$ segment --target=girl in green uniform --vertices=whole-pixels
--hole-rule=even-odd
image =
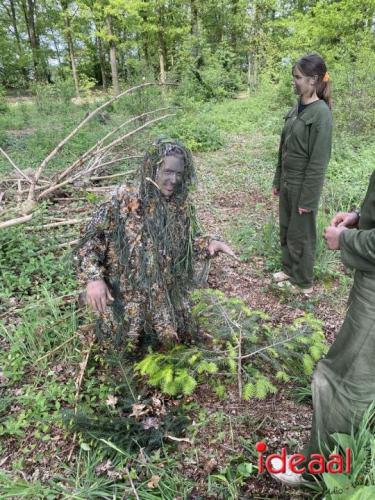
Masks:
[[[282,132],[279,150],[278,161],[273,184],[273,194],[279,196],[279,210],[280,238],[282,253],[282,271],[276,273],[272,276],[276,282],[289,282],[295,285],[306,294],[313,292],[313,271],[316,241],[316,215],[325,175],[331,152],[332,132],[331,97],[331,85],[324,60],[318,54],[310,54],[299,59],[292,69],[294,91],[299,97],[298,102],[285,117],[285,124]]]

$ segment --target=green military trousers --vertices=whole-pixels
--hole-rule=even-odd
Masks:
[[[331,434],[336,432],[350,434],[352,430],[356,428],[365,410],[375,399],[375,272],[364,272],[356,270],[354,282],[349,299],[349,305],[344,322],[335,340],[325,358],[318,363],[312,380],[313,406],[314,410],[311,435],[310,440],[302,452],[308,458],[312,453],[327,452],[328,448],[333,448]]]
[[[307,288],[311,286],[313,282],[313,270],[315,257],[316,239],[316,214],[314,211],[300,215],[298,211],[298,206],[301,188],[298,186],[292,186],[283,181],[279,195],[279,211],[280,239],[282,254],[282,261],[283,271],[291,277],[291,282],[303,288]]]

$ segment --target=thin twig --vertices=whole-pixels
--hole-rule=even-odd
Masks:
[[[113,97],[108,101],[104,103],[100,106],[94,110],[86,117],[80,123],[76,128],[57,145],[54,149],[42,162],[36,170],[32,184],[31,184],[29,193],[28,200],[34,200],[34,194],[35,186],[38,181],[42,171],[45,167],[50,161],[64,146],[70,139],[76,135],[81,128],[98,113],[103,109],[111,104],[115,101],[127,94],[144,87],[156,85],[161,85],[157,83],[151,83],[147,82],[133,87],[123,92],[118,95]]]
[[[238,350],[237,374],[238,382],[238,388],[239,398],[241,401],[242,397],[242,328],[239,328]]]
[[[77,407],[79,399],[81,387],[84,375],[88,362],[91,351],[94,342],[94,338],[90,342],[88,349],[85,355],[83,360],[80,364],[80,372],[77,378],[76,383],[75,406],[74,414],[78,413],[77,412]],[[75,444],[77,436],[77,433],[74,433],[72,446],[68,456],[68,461],[70,461],[73,454],[75,448]]]
[[[254,351],[248,354],[241,357],[241,360],[247,359],[263,351],[268,349],[273,348],[278,345],[280,345],[284,343],[289,342],[295,338],[300,336],[303,334],[300,332],[290,337],[274,343]]]
[[[169,435],[165,435],[165,438],[169,439],[176,442],[185,442],[189,444],[193,444],[193,443],[190,439],[186,438],[179,438]]]
[[[136,500],[140,500],[140,498],[138,494],[132,479],[127,466],[126,468],[125,466],[125,472],[128,478],[131,485],[131,487],[136,498]]]
[[[77,338],[77,334],[75,333],[74,335],[59,345],[36,360],[34,363],[35,364],[39,363],[41,361],[52,354],[53,353],[57,351],[62,347],[73,340],[73,339]],[[65,317],[64,319],[66,319]]]
[[[58,182],[65,178],[71,171],[78,166],[82,165],[84,161],[86,161],[91,155],[95,154],[96,151],[104,142],[108,138],[126,125],[134,121],[143,117],[169,108],[159,108],[159,109],[142,114],[127,120],[119,126],[113,130],[109,132],[101,139],[96,143],[71,165],[57,176],[56,181]]]
[[[113,191],[119,186],[117,185],[111,185],[107,186],[101,186],[89,188],[85,188],[85,191],[88,192],[94,192],[92,193],[100,192]]]
[[[70,247],[77,244],[79,241],[79,239],[75,239],[73,240],[55,245],[50,246],[42,249],[41,251],[37,252],[37,255],[42,255],[46,253],[46,252],[50,252],[60,248],[69,247]]]
[[[6,159],[10,162],[13,167],[28,183],[32,184],[33,181],[20,169],[17,166],[4,150],[0,147],[0,151]]]
[[[121,177],[125,175],[127,175],[131,172],[125,172],[121,173],[115,174],[103,176],[98,176],[90,177],[90,180],[93,181],[97,181],[109,179],[114,178]],[[131,171],[132,174],[135,171]]]
[[[72,225],[79,224],[85,222],[86,222],[91,219],[89,218],[85,218],[81,219],[73,219],[62,221],[49,223],[41,226],[32,227],[26,228],[26,231],[36,231],[45,229],[50,228],[58,227],[64,225]]]

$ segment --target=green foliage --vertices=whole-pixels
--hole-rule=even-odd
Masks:
[[[9,107],[6,101],[5,97],[6,91],[4,87],[0,84],[0,114],[2,113],[6,113],[9,109]]]
[[[165,135],[172,138],[181,140],[185,144],[194,152],[199,151],[209,151],[216,150],[223,146],[224,142],[224,137],[218,126],[198,108],[194,108],[195,111],[180,113],[177,119],[165,122],[158,126],[156,130],[158,135]]]
[[[148,377],[148,382],[151,386],[158,387],[165,393],[169,395],[176,395],[181,394],[188,395],[192,394],[197,384],[197,382],[190,373],[193,369],[191,360],[193,356],[188,360],[188,367],[181,367],[181,359],[180,355],[182,354],[182,360],[186,360],[186,350],[182,347],[177,347],[167,354],[161,354],[155,353],[149,354],[142,360],[135,365],[135,369],[142,375]],[[204,370],[199,373],[204,373]]]
[[[193,312],[202,329],[212,337],[211,345],[198,345],[194,347],[179,346],[167,353],[150,353],[136,364],[136,369],[141,375],[146,377],[149,384],[170,395],[191,394],[199,383],[208,380],[207,375],[217,374],[212,383],[213,389],[220,398],[225,396],[227,384],[233,384],[237,378],[239,355],[241,353],[242,378],[244,383],[241,397],[246,400],[253,398],[263,399],[269,394],[277,392],[276,381],[286,381],[297,374],[300,381],[309,379],[315,363],[327,350],[320,322],[308,314],[296,320],[290,328],[276,329],[270,325],[268,316],[260,311],[253,311],[240,299],[226,297],[223,293],[216,290],[201,290],[193,292],[195,304]]]
[[[26,239],[23,226],[16,226],[0,232],[0,245],[2,249],[0,256],[0,276],[2,283],[2,290],[0,294],[0,298],[11,297],[16,294],[19,297],[28,297],[30,294],[38,296],[43,288],[48,287],[52,291],[62,294],[71,292],[74,288],[75,284],[75,279],[70,261],[70,256],[66,255],[56,261],[56,255],[53,253],[44,254],[40,253],[43,247],[39,236],[35,233],[29,233]]]
[[[231,232],[231,238],[240,249],[242,254],[242,258],[247,261],[254,255],[258,255],[264,257],[264,262],[266,270],[273,271],[279,268],[281,256],[279,241],[279,231],[278,222],[272,212],[268,217],[266,221],[261,224],[252,222],[250,223],[246,220],[239,220]]]
[[[206,63],[201,67],[196,66],[188,53],[184,59],[184,52],[175,71],[180,82],[177,92],[177,97],[184,100],[193,97],[195,101],[216,100],[221,100],[224,98],[231,97],[241,88],[241,79],[239,71],[235,71],[236,55],[228,44],[223,43],[213,51],[208,46],[201,49],[201,56]]]
[[[71,80],[65,81],[67,82],[61,81],[54,85],[47,83],[36,82],[31,85],[32,92],[35,97],[35,101],[38,111],[42,113],[48,113],[53,112],[60,99],[64,102],[69,102],[71,97],[74,95]]]
[[[346,434],[336,433],[332,435],[337,446],[330,452],[344,454],[346,449],[350,448],[352,454],[351,467],[349,474],[345,474],[335,475],[327,473],[323,473],[323,481],[320,485],[320,494],[326,494],[327,500],[353,500],[372,499],[375,491],[375,440],[374,431],[375,405],[371,404],[364,413],[357,429],[352,431],[350,435]],[[331,493],[334,491],[342,493]]]
[[[229,465],[218,473],[209,476],[208,491],[209,495],[215,495],[216,498],[237,499],[240,493],[240,487],[246,483],[252,475],[256,474],[256,468],[251,462],[243,462],[239,464]]]

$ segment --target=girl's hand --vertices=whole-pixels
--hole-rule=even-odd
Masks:
[[[237,259],[238,261],[238,259],[233,250],[225,243],[221,241],[216,240],[212,240],[209,244],[208,247],[208,251],[210,255],[210,256],[214,256],[218,253],[221,252],[226,254]]]
[[[86,296],[87,304],[91,307],[93,311],[98,312],[104,313],[107,305],[107,301],[112,301],[114,300],[104,280],[96,280],[88,282],[86,289]]]
[[[331,226],[339,227],[343,226],[348,228],[356,226],[359,220],[359,214],[356,212],[338,212],[334,217],[331,222]]]
[[[301,215],[305,213],[309,213],[313,211],[310,209],[298,208],[299,215]]]

